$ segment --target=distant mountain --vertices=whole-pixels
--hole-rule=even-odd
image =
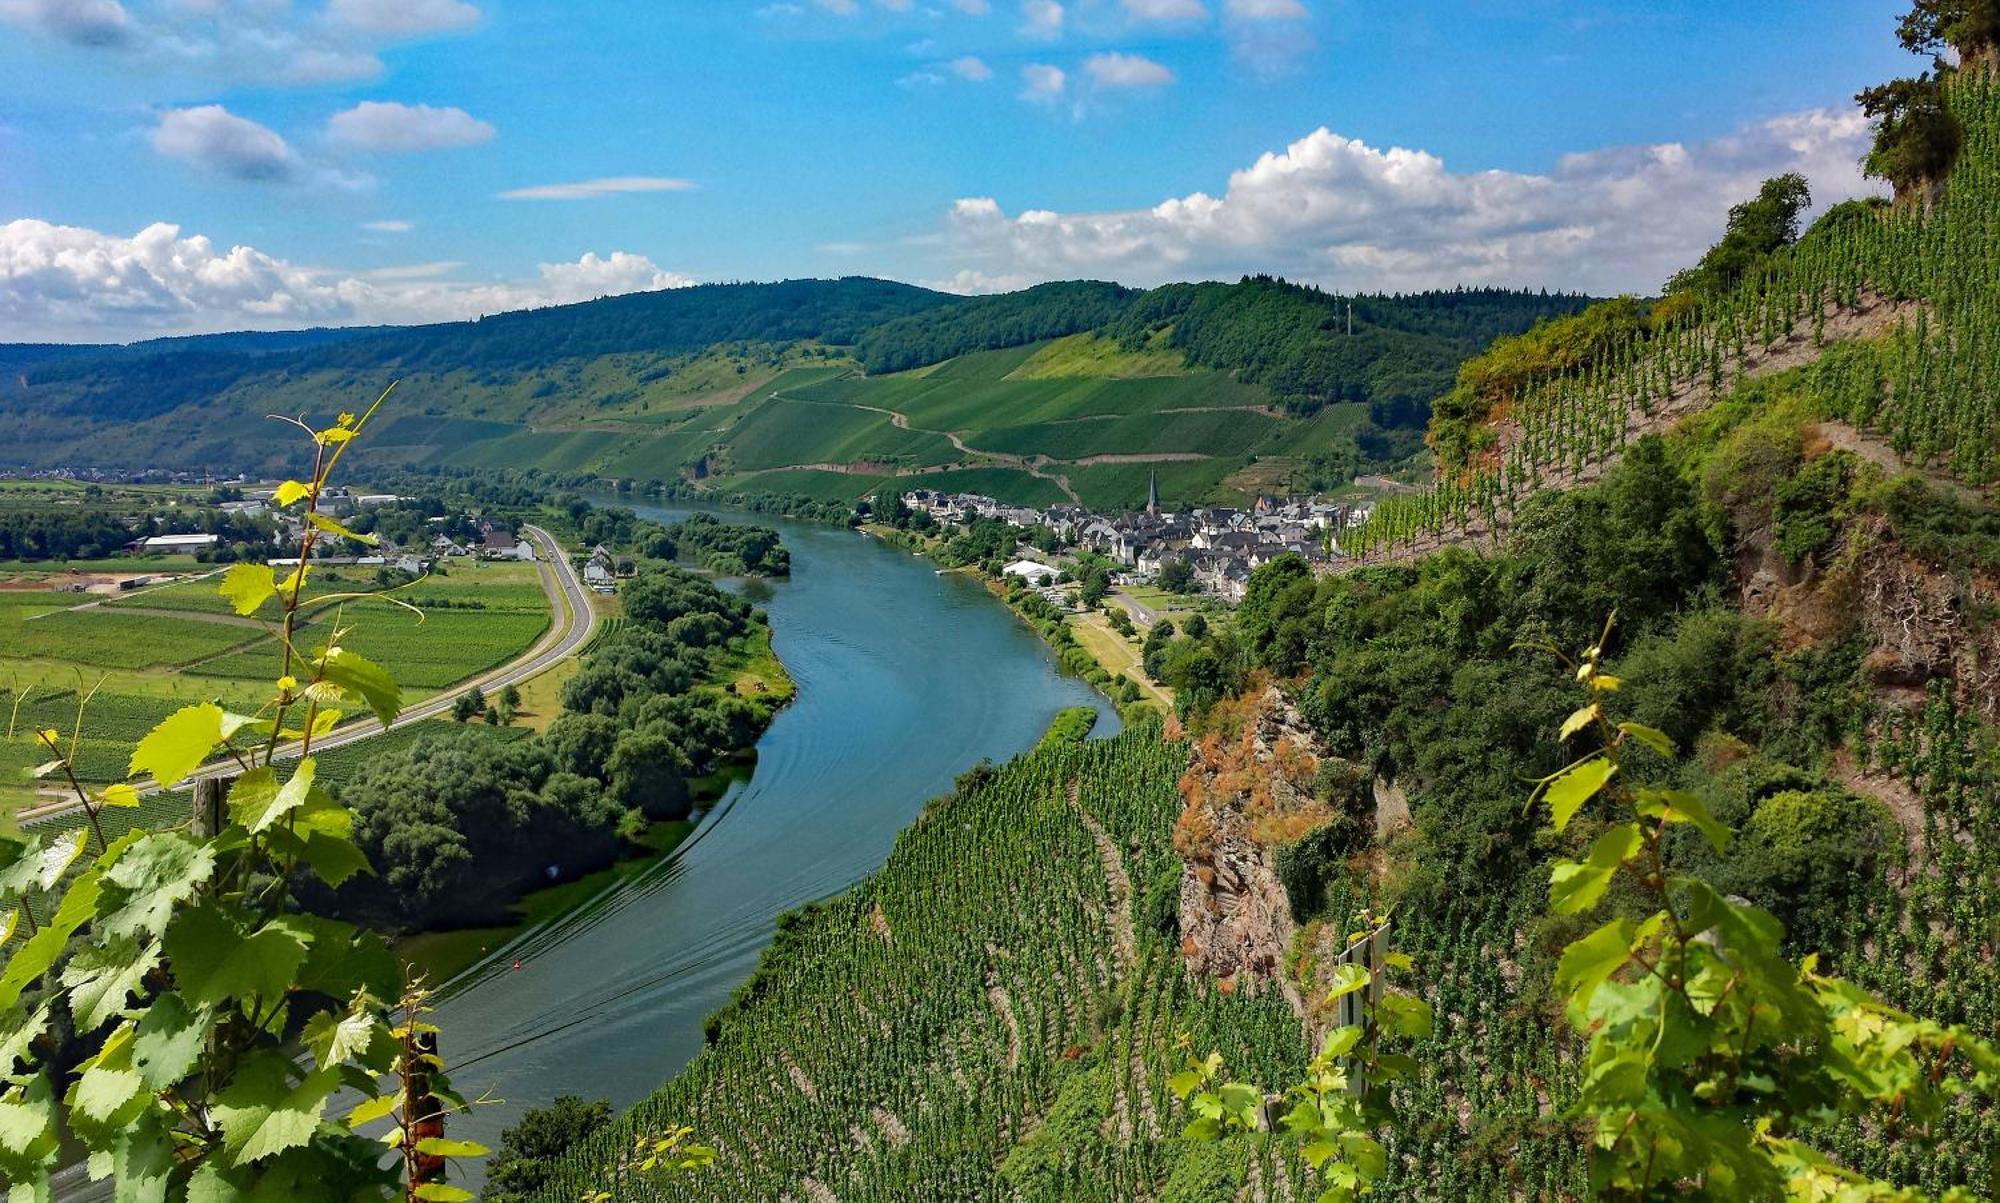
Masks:
[[[699,286],[421,327],[206,336],[104,348],[0,347],[0,465],[275,470],[294,452],[261,418],[268,412],[322,414],[365,406],[393,379],[403,383],[364,453],[376,463],[442,467],[529,467],[647,480],[705,478],[735,487],[853,498],[904,476],[1030,502],[1072,498],[1121,505],[1155,473],[1172,501],[1341,484],[1359,467],[1391,467],[1418,455],[1430,401],[1450,388],[1459,363],[1494,338],[1582,308],[1586,298],[1483,290],[1345,298],[1267,278],[1140,291],[1102,282],[1058,282],[998,296],[960,297],[879,279],[854,278]]]

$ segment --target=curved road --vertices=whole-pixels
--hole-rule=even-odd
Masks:
[[[552,602],[552,627],[535,646],[514,661],[456,685],[431,698],[406,708],[388,729],[393,730],[449,712],[458,695],[475,684],[488,693],[520,684],[579,651],[594,635],[599,622],[589,592],[551,534],[542,528],[530,525],[522,528],[536,544],[541,558],[543,584]],[[315,750],[333,749],[384,733],[384,727],[373,718],[347,724],[314,742]],[[81,806],[73,802],[36,809],[24,809],[17,818],[23,821],[41,820],[74,812]],[[196,772],[187,781],[236,774],[240,767],[221,762]],[[291,743],[278,748],[278,759],[290,759],[299,756],[299,744]],[[149,781],[139,784],[139,793],[153,793],[163,787]]]

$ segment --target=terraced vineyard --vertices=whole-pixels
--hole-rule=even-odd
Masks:
[[[1686,307],[1657,327],[1648,324],[1626,334],[1582,369],[1534,382],[1495,408],[1497,440],[1443,473],[1434,489],[1382,503],[1368,527],[1346,541],[1356,556],[1407,551],[1448,537],[1503,528],[1514,506],[1537,490],[1586,478],[1637,434],[1705,406],[1746,377],[1813,359],[1828,340],[1860,338],[1843,358],[1831,359],[1816,381],[1822,417],[1880,433],[1904,459],[1982,486],[2000,476],[2000,310],[2000,81],[1986,71],[1956,73],[1945,83],[1945,102],[1964,130],[1964,145],[1940,203],[1874,211],[1851,204],[1814,226],[1780,265],[1723,296]]]
[[[1278,996],[1234,997],[1183,973],[1172,923],[1181,869],[1169,843],[1186,749],[1137,730],[1111,740],[1039,750],[1001,768],[987,786],[935,801],[901,837],[884,869],[850,893],[787,918],[756,975],[713,1023],[716,1040],[679,1078],[633,1110],[622,1126],[574,1154],[543,1199],[570,1203],[590,1189],[608,1189],[629,1131],[687,1122],[721,1149],[716,1168],[669,1184],[623,1183],[619,1199],[1082,1200],[1147,1197],[1177,1203],[1225,1197],[1255,1176],[1273,1191],[1306,1196],[1305,1170],[1267,1147],[1190,1145],[1177,1136],[1187,1120],[1165,1085],[1184,1060],[1179,1035],[1222,1052],[1238,1070],[1276,1081],[1304,1065],[1300,1025]]]

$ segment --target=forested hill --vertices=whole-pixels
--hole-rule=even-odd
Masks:
[[[1482,290],[1349,299],[1267,278],[1140,291],[1100,282],[1058,282],[998,296],[961,298],[879,279],[715,285],[640,294],[442,325],[374,331],[222,336],[93,349],[0,348],[0,467],[163,467],[224,472],[278,468],[283,443],[264,427],[263,413],[361,409],[393,378],[404,382],[371,456],[403,466],[534,468],[664,482],[698,478],[723,487],[850,500],[898,478],[1036,504],[1075,498],[1107,509],[1133,504],[1154,472],[1169,503],[1242,498],[1260,490],[1339,487],[1358,470],[1414,466],[1431,400],[1449,389],[1459,363],[1491,339],[1579,309],[1584,298]]]

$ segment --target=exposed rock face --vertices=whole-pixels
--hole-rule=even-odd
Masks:
[[[1203,738],[1181,786],[1187,806],[1175,830],[1176,847],[1186,863],[1180,894],[1182,949],[1189,970],[1231,982],[1234,988],[1255,992],[1275,980],[1298,1007],[1296,993],[1279,973],[1296,927],[1276,869],[1275,847],[1324,823],[1331,815],[1326,805],[1315,798],[1311,789],[1320,762],[1306,724],[1280,689],[1271,686],[1236,704],[1220,725],[1240,720],[1240,733],[1230,738],[1215,733]]]

